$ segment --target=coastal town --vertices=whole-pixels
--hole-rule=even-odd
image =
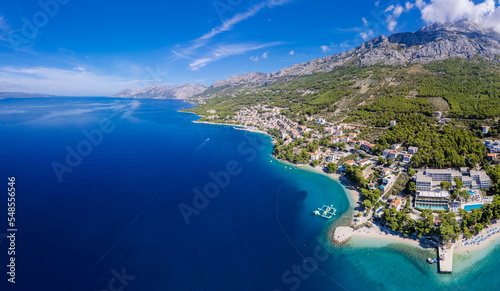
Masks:
[[[213,110],[202,120],[219,123],[232,124],[248,130],[265,132],[275,137],[273,155],[279,159],[299,165],[309,165],[344,181],[350,189],[356,204],[351,226],[337,227],[331,238],[334,243],[342,244],[355,235],[395,236],[405,240],[417,241],[421,244],[437,248],[441,273],[451,273],[453,253],[455,249],[469,252],[472,247],[492,241],[499,232],[500,226],[496,221],[484,218],[483,224],[475,221],[470,232],[468,227],[470,216],[477,216],[481,210],[494,202],[494,196],[487,194],[492,186],[492,182],[486,171],[478,164],[474,167],[446,168],[411,168],[411,160],[419,151],[419,147],[398,143],[375,153],[375,144],[364,139],[365,131],[362,127],[340,122],[329,122],[324,119],[307,117],[300,120],[293,120],[286,116],[286,108],[270,107],[258,105],[247,108],[242,108],[231,118],[221,119]],[[500,150],[500,141],[484,140],[488,161],[495,161]],[[440,112],[435,112],[436,125],[445,125],[451,121]],[[389,128],[398,125],[398,120],[393,120],[388,124]],[[488,132],[489,126],[482,126],[483,134]],[[436,232],[429,229],[441,230]]]

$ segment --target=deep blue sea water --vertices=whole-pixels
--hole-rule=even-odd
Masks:
[[[340,248],[331,247],[326,240],[328,229],[350,215],[351,208],[344,187],[324,175],[287,165],[271,159],[272,145],[269,137],[224,126],[193,123],[198,117],[178,111],[192,105],[179,101],[118,99],[114,98],[32,98],[0,100],[0,180],[5,184],[0,199],[0,265],[8,265],[6,230],[7,226],[7,177],[16,176],[16,285],[7,283],[7,267],[0,274],[0,290],[430,290],[474,290],[495,289],[500,282],[498,274],[500,249],[450,275],[436,275],[436,265],[426,265],[427,252],[400,245],[391,245],[383,247],[361,246],[352,243]],[[324,204],[334,204],[338,215],[330,221],[314,216],[311,212]]]

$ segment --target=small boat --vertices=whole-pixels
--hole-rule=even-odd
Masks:
[[[427,262],[431,264],[436,263],[439,261],[436,259],[429,258],[428,257]]]

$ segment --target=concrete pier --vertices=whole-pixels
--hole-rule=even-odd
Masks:
[[[339,245],[343,244],[348,241],[352,234],[354,230],[352,227],[337,227],[334,232],[333,239],[335,243],[335,244]]]
[[[441,273],[452,274],[453,254],[455,245],[453,244],[449,249],[443,246],[442,246],[438,248],[439,268],[439,272]]]

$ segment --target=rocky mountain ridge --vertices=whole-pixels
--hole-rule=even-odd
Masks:
[[[183,85],[173,86],[153,85],[141,88],[133,89],[126,89],[112,96],[113,97],[138,98],[163,99],[185,99],[204,92],[207,88],[207,86],[195,84],[188,83]]]
[[[234,76],[228,79],[215,82],[210,89],[216,89],[221,87],[246,86],[261,86],[313,73],[328,72],[339,66],[347,64],[363,66],[378,64],[398,66],[404,66],[414,64],[423,64],[455,57],[472,58],[479,55],[495,62],[500,62],[500,34],[491,29],[487,29],[468,21],[461,21],[456,23],[432,24],[422,28],[415,32],[397,33],[388,37],[384,36],[376,37],[349,51],[299,64],[293,65],[277,72],[268,74],[255,72]],[[205,94],[201,97],[212,97],[208,94]]]

